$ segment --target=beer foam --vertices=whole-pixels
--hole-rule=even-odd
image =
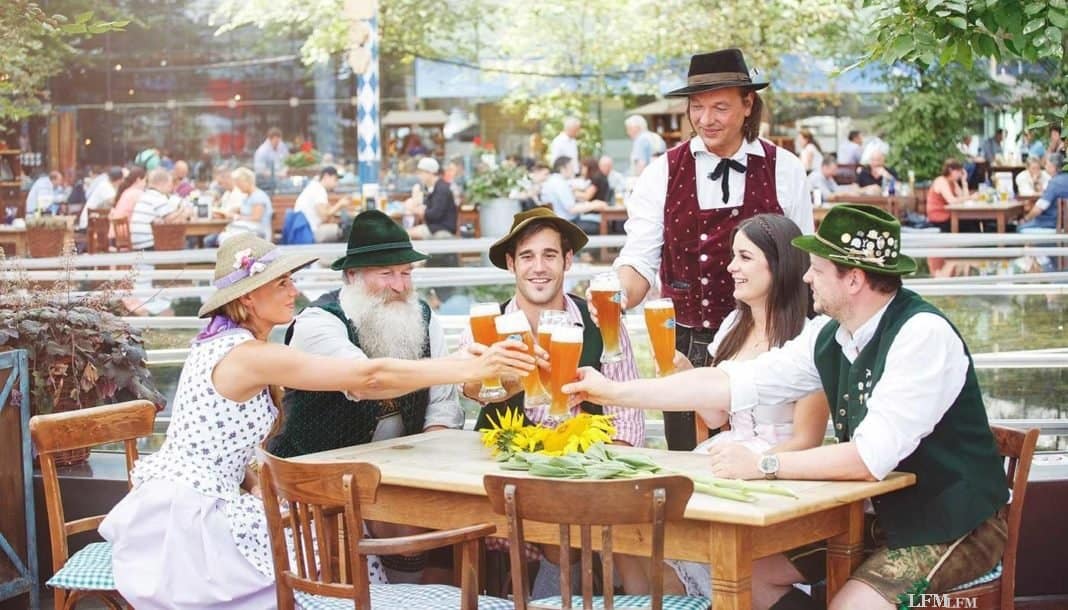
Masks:
[[[496,303],[476,303],[471,305],[469,315],[472,317],[491,316],[499,316],[501,313],[500,305]]]
[[[520,334],[530,331],[530,326],[525,314],[521,311],[518,311],[498,316],[495,320],[495,323],[498,334],[503,335]]]
[[[620,282],[618,276],[613,273],[597,274],[591,281],[590,289],[594,291],[607,292],[616,292],[620,291]]]
[[[552,341],[559,343],[582,343],[583,339],[583,328],[571,326],[565,327],[555,327],[552,332]]]
[[[672,299],[657,299],[648,302],[644,304],[645,309],[673,309],[674,305]]]

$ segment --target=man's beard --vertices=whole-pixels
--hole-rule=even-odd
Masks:
[[[420,359],[422,355],[427,332],[418,298],[413,290],[406,301],[390,300],[383,295],[369,293],[360,276],[355,276],[351,283],[343,286],[339,294],[339,304],[357,330],[361,348],[369,358],[391,357],[412,360]]]

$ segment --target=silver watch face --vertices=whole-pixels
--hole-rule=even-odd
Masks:
[[[772,474],[778,471],[779,461],[777,455],[766,455],[761,457],[758,468],[763,474]]]

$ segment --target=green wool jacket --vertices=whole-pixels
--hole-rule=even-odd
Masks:
[[[569,294],[564,297],[572,299],[580,311],[583,322],[583,347],[580,357],[579,366],[589,366],[601,371],[601,364],[600,360],[603,349],[603,342],[599,329],[593,321],[590,315],[588,306],[585,300],[579,297]],[[532,425],[524,410],[524,403],[525,393],[521,392],[503,401],[488,404],[482,407],[475,425],[476,431],[491,428],[490,415],[494,421],[499,421],[502,414],[508,409],[518,410],[524,416],[524,425]],[[603,406],[588,402],[584,402],[580,407],[583,412],[599,415],[603,413]],[[503,315],[508,300],[500,306]]]
[[[898,465],[897,470],[916,474],[916,485],[872,499],[873,504],[891,548],[951,542],[975,528],[1002,507],[1008,500],[1006,477],[990,428],[970,354],[965,344],[965,353],[969,360],[965,383],[960,393],[930,434],[921,440],[917,448]],[[848,442],[867,413],[866,401],[883,375],[888,351],[901,328],[914,314],[931,313],[946,319],[942,312],[913,292],[902,289],[889,304],[873,337],[851,365],[834,338],[839,325],[835,320],[820,330],[815,349],[815,364],[831,406],[836,438],[841,442]]]
[[[286,458],[370,442],[380,418],[397,411],[401,414],[405,436],[423,431],[430,390],[426,388],[395,399],[351,401],[341,392],[308,391],[287,389],[283,398],[284,424],[282,431],[270,440],[268,450],[275,455]],[[353,345],[360,347],[358,332],[345,315],[338,302],[338,290],[324,295],[309,306],[324,309],[344,322],[348,331],[348,339]],[[425,302],[420,301],[424,324],[428,329],[431,310]],[[423,344],[423,358],[430,357],[429,332]],[[292,337],[293,327],[291,323],[285,337],[287,345]]]

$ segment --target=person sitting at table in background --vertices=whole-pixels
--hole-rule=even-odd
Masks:
[[[1027,165],[1026,170],[1019,173],[1015,179],[1015,183],[1018,196],[1033,196],[1041,194],[1046,188],[1052,176],[1043,168],[1044,160],[1041,156],[1029,156],[1027,160]]]
[[[860,162],[861,165],[870,165],[873,156],[876,152],[880,153],[885,158],[889,153],[889,144],[883,139],[884,133],[881,130],[865,140]]]
[[[79,216],[78,227],[81,231],[88,227],[88,215],[90,210],[99,210],[114,206],[118,187],[124,178],[122,169],[118,167],[112,167],[105,174],[106,179],[91,190]]]
[[[824,155],[813,133],[807,129],[801,129],[798,135],[798,140],[801,150],[799,158],[807,175],[816,171],[822,166]]]
[[[173,181],[169,171],[158,167],[148,174],[146,188],[136,203],[130,218],[130,233],[133,250],[152,250],[155,246],[152,224],[156,222],[184,222],[192,217],[192,209],[180,206],[180,200],[172,194]]]
[[[610,189],[607,178],[600,170],[597,160],[589,158],[582,162],[581,168],[581,177],[586,180],[588,184],[576,192],[576,199],[579,201],[590,202],[602,202],[608,205],[612,204]]]
[[[615,201],[627,195],[627,178],[620,172],[614,169],[614,161],[610,155],[602,155],[598,161],[598,166],[601,173],[607,177],[610,189],[610,199],[605,201]]]
[[[172,176],[174,183],[173,193],[179,197],[185,199],[196,189],[196,185],[189,178],[189,167],[187,162],[183,160],[179,160],[174,163],[174,167],[172,171]]]
[[[131,166],[116,191],[116,202],[109,213],[109,218],[113,220],[130,217],[137,202],[143,194],[146,182],[146,172],[141,166]]]
[[[1005,135],[1005,130],[1002,128],[998,128],[993,135],[985,140],[981,147],[980,154],[986,162],[988,172],[992,172],[992,169],[1003,153],[1002,143]]]
[[[945,206],[965,203],[970,197],[964,167],[960,160],[953,158],[948,158],[943,163],[941,175],[935,178],[927,192],[926,201],[926,215],[929,223],[937,227],[943,232],[951,231],[950,214]],[[977,228],[978,223],[973,223]]]
[[[59,210],[59,205],[57,201],[57,191],[63,186],[63,175],[57,171],[52,171],[42,175],[34,181],[27,195],[25,202],[26,217],[41,214],[56,214]]]
[[[1048,155],[1046,163],[1046,171],[1052,176],[1041,196],[1030,210],[1022,219],[1017,228],[1018,232],[1026,232],[1032,229],[1038,229],[1044,231],[1051,229],[1056,230],[1057,224],[1059,200],[1068,198],[1068,174],[1064,170],[1065,156],[1062,152]]]
[[[232,221],[220,238],[221,242],[236,233],[243,232],[252,232],[263,238],[270,240],[273,236],[272,222],[273,210],[270,197],[262,190],[257,187],[257,177],[253,171],[245,167],[240,167],[232,171],[233,182],[236,190],[244,196],[239,208],[228,212],[224,212],[225,217],[229,217]]]
[[[971,357],[958,331],[941,311],[901,285],[901,276],[915,271],[916,262],[900,252],[900,224],[892,215],[873,206],[839,204],[830,209],[816,234],[795,238],[792,244],[810,254],[811,263],[803,279],[812,287],[815,311],[827,315],[808,324],[798,337],[749,361],[727,361],[661,378],[620,383],[609,381],[592,369],[580,369],[581,380],[563,388],[581,398],[655,409],[700,409],[741,415],[758,405],[795,400],[822,389],[830,398],[837,443],[806,450],[762,454],[740,444],[727,443],[709,450],[712,475],[740,479],[881,480],[896,469],[916,475],[915,485],[873,499],[875,522],[867,524],[869,555],[830,603],[831,610],[897,608],[898,596],[924,582],[928,593],[940,593],[990,572],[1001,558],[1008,530],[1000,512],[1009,498],[1002,461],[997,452]],[[818,581],[825,576],[824,543],[753,562],[753,607],[784,609],[820,607],[792,584]]]
[[[568,157],[572,178],[579,173],[579,150],[577,137],[581,130],[581,120],[573,115],[564,119],[561,132],[550,142],[548,159],[555,172],[557,160],[563,157]]]
[[[356,215],[350,231],[346,255],[333,262],[331,268],[342,272],[342,287],[315,300],[296,317],[286,334],[286,344],[310,354],[338,356],[357,361],[376,361],[383,358],[414,360],[446,356],[447,346],[441,321],[413,290],[411,275],[414,263],[428,259],[415,249],[403,228],[381,211],[371,210]],[[421,389],[386,401],[356,397],[340,391],[287,390],[284,399],[286,422],[279,434],[270,441],[269,450],[280,457],[290,457],[447,428],[461,429],[465,420],[455,384],[430,384],[429,389]],[[422,555],[408,561],[386,560],[394,580],[414,580],[425,564]],[[412,529],[377,522],[369,528],[378,537],[412,533]]]
[[[446,239],[456,237],[458,208],[450,186],[439,176],[440,166],[433,157],[423,157],[416,164],[416,172],[420,188],[417,196],[413,191],[413,197],[404,202],[406,213],[413,215],[417,224],[407,229],[410,239]],[[427,194],[423,195],[423,188]]]
[[[722,323],[708,349],[713,367],[724,361],[748,361],[798,336],[810,322],[813,315],[811,294],[803,279],[809,256],[791,245],[791,240],[802,234],[795,224],[784,216],[763,213],[744,221],[733,235],[733,257],[728,267],[734,279],[734,293],[738,306]],[[797,400],[761,402],[752,409],[728,413],[718,410],[697,412],[708,428],[718,428],[729,422],[730,427],[698,445],[692,452],[704,453],[728,443],[741,445],[757,453],[768,454],[808,449],[821,445],[826,432],[829,412],[827,397],[821,390]],[[709,565],[695,562],[667,561],[664,572],[665,591],[669,593],[712,597]],[[616,559],[628,594],[648,594],[649,560],[623,556]],[[677,370],[693,369],[692,363],[678,350],[673,361]]]
[[[335,221],[335,216],[350,203],[349,197],[341,197],[332,205],[329,200],[329,193],[337,187],[339,179],[339,174],[336,168],[328,165],[321,170],[318,179],[309,181],[295,201],[294,211],[304,215],[317,243],[336,242],[341,238],[340,231],[340,224]]]
[[[869,164],[860,168],[857,177],[857,184],[861,191],[867,194],[882,195],[887,194],[891,184],[897,181],[898,177],[894,171],[885,165],[885,156],[880,150],[875,150],[871,155]]]
[[[541,201],[551,205],[553,210],[556,215],[577,225],[587,234],[598,234],[600,230],[599,218],[594,219],[592,215],[583,217],[584,214],[601,211],[607,205],[603,202],[578,202],[570,183],[575,174],[571,167],[575,165],[570,157],[558,157],[552,166],[552,173],[546,180],[541,189]]]
[[[233,168],[228,165],[222,164],[213,168],[213,182],[208,186],[213,198],[213,203],[211,212],[212,218],[222,219],[227,218],[229,214],[238,210],[245,195],[235,187],[232,174]]]
[[[631,115],[624,120],[626,134],[632,141],[632,147],[630,153],[630,174],[637,177],[647,167],[654,157],[665,152],[666,148],[664,141],[660,135],[649,130],[646,119],[640,115]]]
[[[834,180],[838,169],[837,159],[835,154],[832,153],[822,156],[820,167],[816,170],[809,173],[806,179],[806,189],[810,194],[819,190],[821,201],[833,201],[839,191],[844,189]],[[813,203],[815,206],[816,200],[813,195]]]
[[[140,457],[131,474],[133,489],[106,517],[98,530],[112,545],[112,566],[117,590],[135,608],[181,610],[277,608],[275,577],[256,473],[250,468],[256,447],[280,424],[276,401],[278,386],[316,392],[336,391],[367,399],[384,400],[403,395],[427,384],[448,384],[499,374],[524,374],[534,366],[522,343],[503,342],[489,348],[475,347],[471,354],[422,361],[388,358],[370,360],[314,355],[268,341],[273,327],[291,322],[297,293],[291,275],[316,260],[314,256],[283,253],[266,241],[246,232],[227,241],[219,250],[214,277],[215,293],[208,298],[198,315],[212,319],[194,341],[182,371],[173,405],[173,420],[164,443],[158,452]],[[378,569],[371,572],[373,582],[384,582]]]

